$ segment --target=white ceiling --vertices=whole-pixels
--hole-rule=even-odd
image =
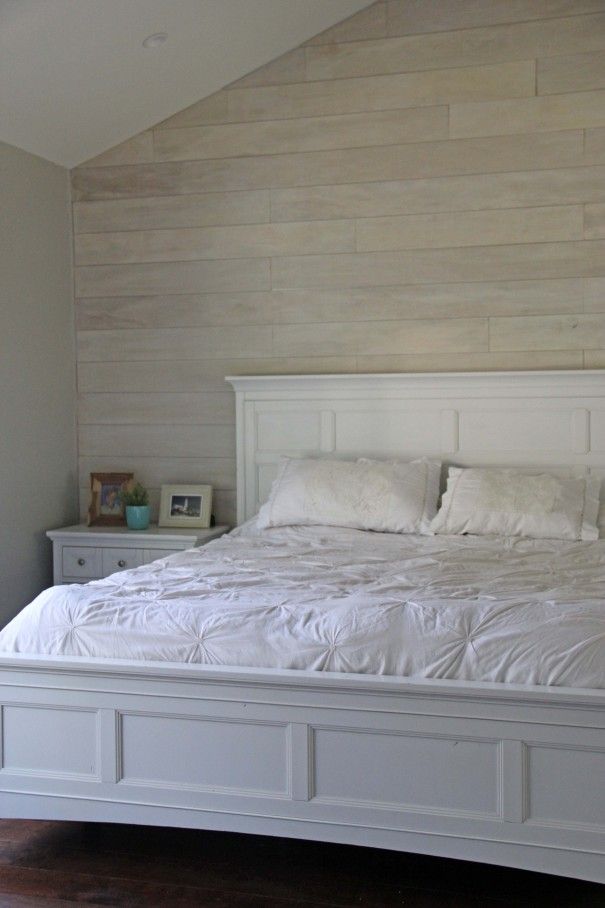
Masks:
[[[0,140],[71,168],[172,115],[370,4],[368,0],[0,0]],[[169,35],[167,43],[156,49],[143,49],[142,42],[147,35],[164,31]]]

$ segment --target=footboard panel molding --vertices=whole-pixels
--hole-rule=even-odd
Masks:
[[[603,692],[446,682],[418,682],[349,675],[134,664],[3,657],[0,661],[1,748],[0,815],[7,817],[71,819],[151,824],[238,831],[365,845],[503,864],[605,882],[605,697]]]

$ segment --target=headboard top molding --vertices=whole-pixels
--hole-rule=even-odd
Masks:
[[[426,455],[463,465],[521,466],[577,474],[593,473],[605,477],[605,370],[568,370],[524,372],[414,373],[234,376],[226,379],[236,391],[238,523],[253,516],[267,496],[281,455],[353,458],[359,456],[406,459]]]
[[[496,391],[518,392],[526,393],[529,388],[536,393],[539,389],[548,396],[576,396],[580,391],[605,397],[605,369],[599,370],[556,370],[422,373],[359,373],[252,375],[229,376],[224,379],[233,386],[236,392],[255,392],[314,391],[328,393],[338,390],[353,394],[361,388],[365,391],[392,389],[404,393],[415,394],[421,391],[436,391],[441,394],[455,390],[472,391],[473,395],[490,396]]]

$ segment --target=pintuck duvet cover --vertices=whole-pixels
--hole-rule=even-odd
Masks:
[[[52,587],[41,594],[0,632],[0,654],[16,653],[393,675],[419,679],[430,678],[605,689],[605,540],[579,543],[499,537],[401,535],[322,527],[258,529],[253,522],[205,546],[87,584]]]

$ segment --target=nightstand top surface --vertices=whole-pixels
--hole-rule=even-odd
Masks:
[[[106,539],[113,537],[123,540],[127,538],[132,539],[140,539],[143,544],[145,538],[152,537],[157,540],[162,538],[181,537],[193,539],[210,539],[220,536],[229,531],[230,527],[226,525],[218,525],[208,528],[190,528],[158,527],[157,524],[151,524],[147,530],[131,530],[126,526],[88,526],[84,524],[76,524],[47,531],[46,535],[51,539],[67,536],[88,537],[102,537]]]

